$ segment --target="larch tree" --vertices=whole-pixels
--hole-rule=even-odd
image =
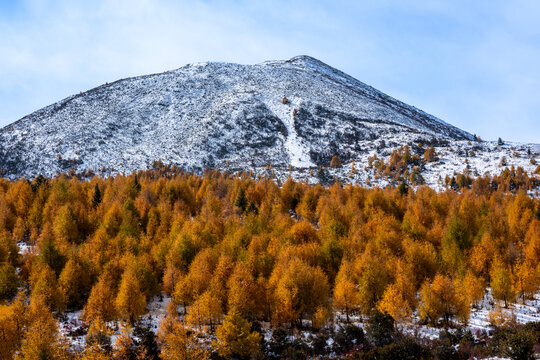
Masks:
[[[41,263],[46,264],[54,271],[56,275],[59,275],[63,268],[66,262],[66,258],[60,250],[55,238],[55,235],[52,228],[50,224],[46,224],[43,229],[39,242],[39,253],[38,257]]]
[[[215,296],[211,291],[207,291],[199,297],[189,308],[185,320],[188,324],[199,327],[206,325],[210,325],[210,331],[214,331],[214,326],[220,322],[223,314],[223,311],[220,299]]]
[[[423,155],[423,158],[425,162],[432,162],[436,160],[436,154],[435,150],[433,146],[428,146]]]
[[[496,259],[493,264],[490,272],[492,293],[495,299],[504,301],[506,307],[508,306],[508,302],[515,300],[515,292],[514,290],[510,272],[507,265],[499,259]]]
[[[89,293],[91,286],[91,275],[88,268],[84,269],[79,259],[71,258],[66,264],[59,277],[58,281],[58,285],[68,308],[80,308],[84,303]]]
[[[534,267],[538,266],[540,262],[540,218],[531,221],[527,232],[525,238],[525,249],[524,249],[526,261],[530,263]],[[540,203],[538,207],[540,215]]]
[[[113,358],[109,353],[98,346],[87,346],[85,349],[84,354],[82,354],[79,358],[82,360],[113,360]]]
[[[217,267],[218,257],[215,251],[207,248],[199,252],[194,258],[189,267],[189,271],[187,275],[182,277],[177,283],[173,295],[173,299],[179,304],[188,305],[197,297],[203,294],[207,289],[211,281],[215,267]]]
[[[329,287],[327,277],[320,268],[310,266],[299,259],[292,259],[277,266],[270,278],[269,282],[269,286],[273,294],[273,307],[274,319],[279,323],[300,321],[305,316],[312,317],[320,306],[328,306]]]
[[[20,259],[19,250],[17,244],[15,240],[9,231],[3,230],[0,226],[0,262],[4,264],[10,264],[16,267],[19,263]]]
[[[64,309],[65,305],[65,299],[62,293],[58,287],[56,276],[54,271],[47,265],[42,265],[34,268],[30,281],[32,289],[30,297],[32,301],[40,299],[51,309]]]
[[[61,338],[58,329],[58,325],[44,301],[40,298],[32,300],[29,310],[29,315],[30,322],[24,336],[20,351],[14,359],[21,360],[61,359],[68,359],[66,347]]]
[[[115,320],[117,316],[115,301],[115,295],[113,290],[104,276],[103,275],[92,288],[87,303],[84,308],[83,315],[86,321],[90,323],[96,319],[100,319],[105,322]]]
[[[175,303],[170,302],[167,307],[166,315],[161,322],[158,331],[158,340],[161,347],[160,358],[163,360],[205,360],[210,358],[210,354],[205,345],[201,343],[194,333],[190,331],[179,321]]]
[[[362,259],[355,264],[356,270],[358,274],[358,285],[360,308],[363,314],[369,314],[383,295],[386,287],[389,282],[389,274],[383,263],[372,254],[365,253],[362,257]]]
[[[12,299],[17,292],[19,285],[20,281],[15,268],[9,263],[0,264],[0,301],[4,300],[8,300]]]
[[[411,309],[408,303],[405,299],[403,295],[400,291],[397,285],[391,283],[386,289],[384,293],[382,298],[377,305],[377,307],[381,312],[385,313],[385,312],[392,316],[396,321],[403,321],[408,318],[409,318],[412,313]]]
[[[341,167],[341,162],[338,156],[336,155],[334,155],[331,160],[330,165],[330,167],[337,168]]]
[[[74,213],[72,206],[66,203],[59,211],[56,217],[54,225],[55,232],[58,239],[65,242],[72,243],[78,243],[80,240],[80,235],[77,222],[77,219]]]
[[[0,345],[0,359],[12,359],[15,352],[19,349],[29,320],[27,312],[28,308],[26,304],[26,298],[23,292],[20,292],[11,305],[0,305]]]
[[[85,338],[85,343],[87,350],[94,349],[90,352],[95,353],[94,356],[101,356],[102,351],[96,351],[101,349],[108,356],[112,349],[111,338],[113,331],[109,329],[105,323],[99,318],[94,318],[90,324],[87,334]]]
[[[176,285],[180,280],[182,275],[182,271],[173,264],[169,262],[166,267],[163,276],[162,280],[163,290],[168,296],[172,296]]]
[[[122,221],[121,219],[120,229],[121,233],[127,236],[138,237],[140,230],[140,216],[132,200],[128,198],[124,203],[122,207],[121,213]]]
[[[467,297],[469,304],[476,305],[483,297],[485,293],[485,289],[484,280],[480,277],[474,275],[473,271],[469,270],[463,279],[462,284],[463,289]]]
[[[525,300],[532,297],[538,289],[540,282],[540,275],[537,270],[532,265],[532,264],[526,261],[522,261],[516,265],[514,270],[513,277],[513,283],[516,290],[523,303],[525,303]]]
[[[449,323],[450,319],[455,317],[464,321],[468,319],[469,313],[469,305],[465,296],[460,290],[458,284],[450,278],[441,274],[437,274],[431,283],[427,281],[424,283],[420,291],[421,295],[420,317],[429,319],[431,323],[436,324],[442,316],[444,323]]]
[[[333,292],[333,307],[338,310],[345,312],[347,322],[349,322],[349,313],[358,309],[360,302],[358,288],[352,279],[352,265],[348,262],[343,262],[337,275]]]
[[[235,265],[233,259],[228,255],[222,255],[219,259],[218,263],[213,273],[207,292],[210,292],[215,299],[220,302],[221,308],[225,307],[228,299],[227,283],[234,269]]]
[[[137,319],[144,313],[146,306],[146,299],[140,288],[139,281],[134,272],[129,270],[124,271],[115,303],[117,311],[120,317],[131,324],[134,324]]]
[[[265,310],[265,290],[254,277],[251,271],[244,263],[238,262],[235,266],[233,271],[227,283],[228,291],[228,309],[234,308],[238,310],[242,316],[251,319],[261,318]]]
[[[132,360],[137,358],[137,354],[135,349],[135,345],[133,339],[131,335],[131,327],[124,326],[117,335],[114,342],[113,347],[113,358],[116,360]]]

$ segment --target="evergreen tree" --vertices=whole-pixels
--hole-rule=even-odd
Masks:
[[[101,203],[102,199],[102,197],[100,189],[98,184],[96,181],[94,188],[93,196],[92,199],[92,203],[94,207],[96,207]]]
[[[248,202],[245,192],[244,188],[242,187],[241,186],[236,197],[234,204],[237,207],[242,211],[240,212],[244,212],[247,206],[247,202]]]
[[[222,325],[218,326],[217,331],[217,338],[213,345],[217,351],[219,355],[225,358],[250,359],[255,358],[261,351],[260,347],[261,335],[257,332],[251,332],[251,324],[240,316],[239,312],[234,309],[227,314]]]
[[[366,333],[369,339],[370,339],[374,346],[383,346],[388,345],[392,343],[396,334],[394,323],[394,319],[387,313],[382,313],[378,310],[374,310],[372,314],[368,320],[368,324],[366,329]]]

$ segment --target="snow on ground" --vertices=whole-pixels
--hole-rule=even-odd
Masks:
[[[425,164],[425,168],[421,171],[425,184],[437,191],[444,191],[447,187],[444,182],[446,176],[454,176],[467,170],[467,163],[472,177],[498,175],[506,168],[515,168],[522,167],[529,176],[534,176],[534,171],[540,162],[540,150],[538,144],[506,143],[500,146],[495,142],[470,143],[466,141],[454,141],[450,147],[434,147],[439,160]],[[366,168],[370,157],[374,155],[386,161],[392,150],[399,148],[398,144],[407,144],[412,142],[413,138],[401,137],[400,139],[392,138],[386,140],[386,144],[394,144],[392,146],[380,151],[375,148],[359,155],[354,161],[346,163],[340,168],[327,168],[330,179],[334,177],[345,183],[352,183],[368,187],[394,185],[398,184],[393,180],[377,175],[373,169]],[[273,175],[283,182],[290,176],[297,180],[305,181],[312,184],[319,182],[316,168],[306,169],[296,169],[292,170],[273,168]],[[540,197],[540,188],[528,192],[530,196]],[[271,172],[256,168],[255,172],[270,176]],[[365,148],[376,146],[378,144],[360,143]],[[501,165],[501,160],[504,156],[506,160],[506,166]],[[530,159],[536,159],[538,164],[533,164]],[[354,165],[355,173],[351,171]]]
[[[87,325],[81,320],[82,310],[76,311],[67,311],[59,314],[60,333],[69,339],[74,349],[80,350],[84,348],[87,331]],[[157,334],[161,320],[166,316],[166,309],[168,304],[172,299],[163,293],[159,296],[155,296],[147,303],[146,312],[141,318],[139,324]],[[117,321],[113,321],[106,324],[113,331],[111,341],[113,344],[116,337],[121,331],[121,322]],[[178,306],[178,311],[182,310]]]
[[[19,250],[19,254],[24,255],[32,252],[35,250],[35,246],[22,241],[21,241],[17,243],[17,246]]]
[[[300,139],[295,128],[293,114],[295,107],[300,102],[299,99],[287,99],[286,103],[277,99],[273,99],[269,101],[265,101],[266,106],[283,122],[287,129],[287,136],[285,142],[285,148],[289,156],[290,163],[293,167],[304,168],[314,167],[316,165],[310,160],[309,153],[309,149]]]
[[[67,337],[70,341],[73,348],[79,350],[83,349],[85,344],[86,332],[86,327],[84,323],[80,318],[82,311],[71,311],[63,312],[60,317],[59,322],[59,329],[61,334]]]
[[[147,307],[147,312],[142,318],[141,323],[146,326],[156,334],[159,327],[160,322],[166,315],[166,310],[167,306],[172,299],[168,296],[164,294],[160,296],[155,296],[148,302]]]
[[[485,295],[476,308],[472,308],[466,329],[471,331],[474,336],[478,337],[491,336],[494,330],[489,321],[489,314],[497,302],[493,298],[489,287]],[[74,348],[81,349],[84,345],[86,330],[85,325],[80,319],[81,311],[61,313],[60,320],[60,330],[71,342]],[[524,304],[519,303],[509,304],[509,308],[503,308],[502,311],[508,315],[513,315],[518,323],[522,324],[540,321],[540,292],[537,292],[532,300],[526,300]],[[167,305],[172,299],[163,293],[162,295],[153,297],[147,304],[147,313],[142,316],[140,323],[157,334],[160,322],[165,317]],[[420,324],[418,317],[414,316],[414,322],[399,324],[400,330],[415,337],[432,340],[437,340],[442,329]],[[352,313],[349,317],[352,323],[365,329],[366,325],[365,318]],[[337,313],[333,326],[336,331],[345,323],[345,314]],[[267,322],[262,325],[266,341],[271,338],[272,330]],[[121,328],[119,322],[112,322],[107,325],[114,330],[113,339],[119,332]],[[306,339],[312,334],[308,331],[301,331],[298,335]],[[309,328],[309,322],[305,320],[305,326]],[[184,312],[179,306],[178,311]],[[329,344],[334,340],[329,339]]]

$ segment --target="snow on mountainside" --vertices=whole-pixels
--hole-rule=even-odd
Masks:
[[[120,80],[68,98],[37,111],[0,130],[0,167],[7,178],[34,177],[40,174],[51,176],[72,169],[81,173],[89,169],[98,172],[104,168],[106,174],[149,168],[154,160],[160,159],[166,164],[174,164],[188,170],[201,171],[205,168],[264,171],[271,164],[278,177],[287,176],[291,165],[293,177],[308,179],[311,167],[328,166],[333,155],[338,155],[344,164],[363,164],[373,152],[385,153],[402,145],[422,143],[445,147],[451,142],[472,140],[472,135],[391,97],[311,57],[301,56],[283,61],[271,61],[253,65],[218,63],[191,64],[169,72]],[[491,154],[488,162],[498,164],[499,158]],[[368,176],[360,174],[356,180],[360,182]],[[333,174],[344,179],[346,172]]]

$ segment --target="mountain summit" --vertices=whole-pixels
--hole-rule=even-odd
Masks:
[[[423,141],[427,143],[472,139],[471,135],[416,108],[403,103],[310,56],[300,56],[282,61],[269,61],[254,65],[243,65],[228,63],[204,63],[190,64],[173,71],[119,80],[67,98],[35,112],[0,130],[0,167],[7,177],[49,175],[74,169],[78,172],[107,168],[117,172],[129,172],[150,167],[153,161],[159,159],[168,164],[173,164],[196,171],[206,168],[254,168],[266,166],[304,168],[328,165],[332,156],[337,155],[343,161],[354,161],[359,155],[377,147],[399,146],[409,141]]]

